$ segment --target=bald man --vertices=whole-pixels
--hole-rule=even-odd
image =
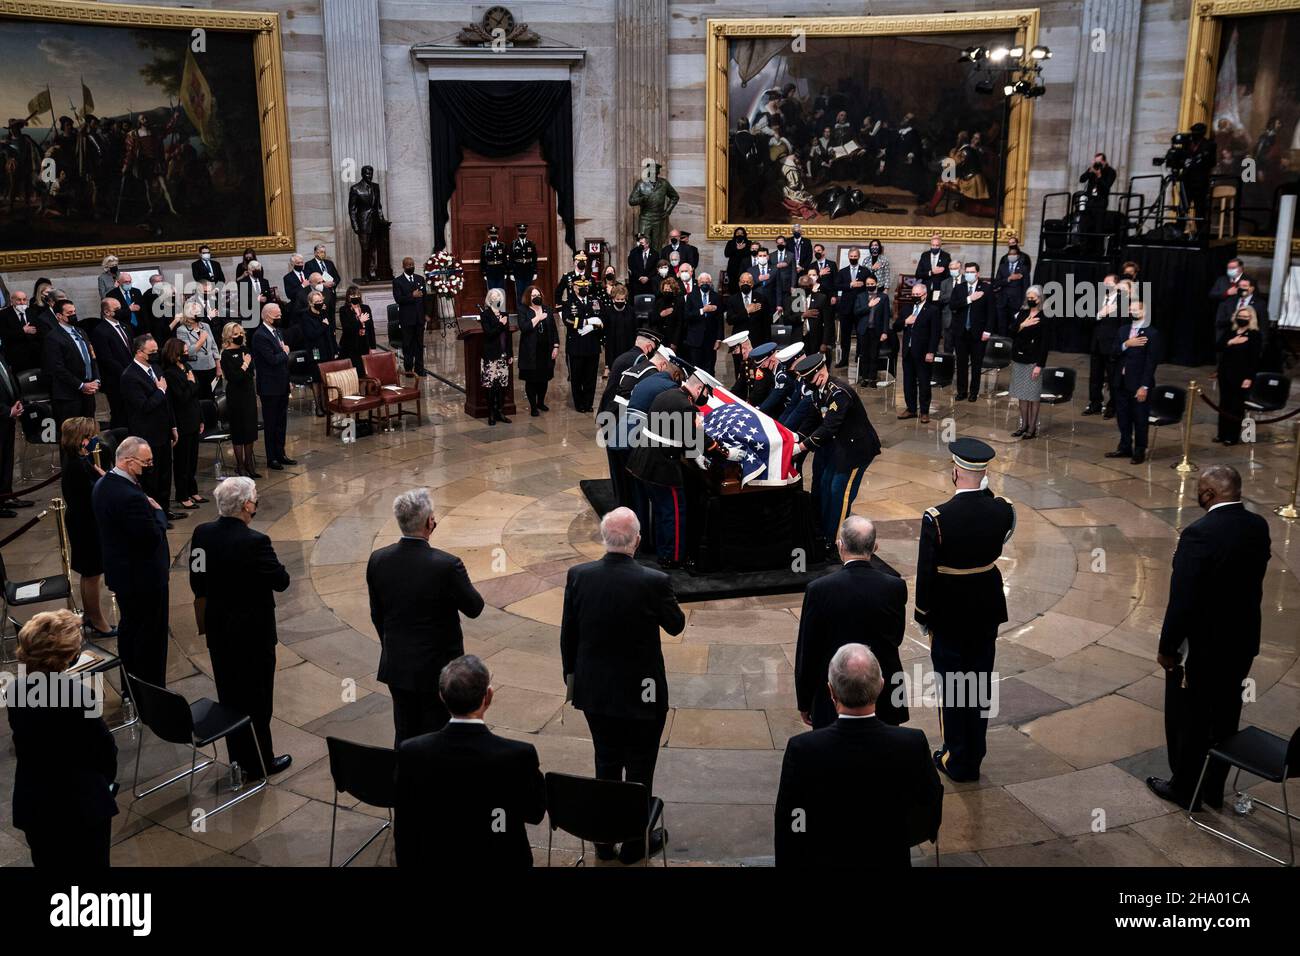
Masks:
[[[1205,762],[1209,748],[1238,730],[1244,685],[1260,647],[1262,585],[1272,546],[1266,519],[1246,509],[1241,499],[1241,478],[1234,468],[1219,464],[1200,473],[1196,498],[1206,514],[1183,530],[1172,563],[1170,594],[1162,629],[1157,660],[1167,673],[1165,715],[1171,779],[1148,777],[1147,784],[1155,794],[1186,809],[1191,805],[1203,767],[1204,777],[1197,802],[1221,809],[1228,766],[1220,761]]]

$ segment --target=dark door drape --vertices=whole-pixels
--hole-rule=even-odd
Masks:
[[[430,81],[431,155],[435,249],[442,249],[449,216],[449,201],[455,189],[456,171],[462,160],[462,150],[467,148],[485,157],[505,157],[519,153],[538,141],[565,228],[565,243],[575,251],[573,138],[571,89],[569,81]]]

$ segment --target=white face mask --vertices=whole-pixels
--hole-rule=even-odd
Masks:
[[[658,269],[658,274],[662,277],[666,277],[669,272],[669,267],[662,267]]]
[[[201,258],[205,261],[211,260],[211,254],[212,253],[208,252],[201,253]]]
[[[1240,270],[1236,269],[1228,269],[1227,274],[1229,278],[1234,280],[1238,278],[1241,274]]]
[[[757,261],[761,265],[766,265],[769,259],[765,256],[759,257]]]
[[[318,283],[313,286],[314,290],[318,292],[323,292],[324,287],[323,283]]]

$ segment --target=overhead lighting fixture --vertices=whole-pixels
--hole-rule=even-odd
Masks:
[[[990,59],[995,62],[1000,62],[1005,59],[1010,51],[1006,46],[999,46],[992,49],[988,54]]]
[[[1051,59],[1052,54],[1049,48],[1042,46],[1034,46],[1030,52],[1030,58],[1037,60]]]
[[[1015,86],[1009,84],[1004,86],[1003,91],[1004,95],[1008,97],[1012,96],[1015,92]]]
[[[1011,57],[1018,59],[1024,54],[1024,46],[1017,45],[1010,48],[1009,53]]]

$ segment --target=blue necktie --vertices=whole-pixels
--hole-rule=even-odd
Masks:
[[[92,364],[88,349],[83,339],[78,330],[69,326],[69,331],[77,345],[84,363],[85,375],[85,381],[93,380]]]

